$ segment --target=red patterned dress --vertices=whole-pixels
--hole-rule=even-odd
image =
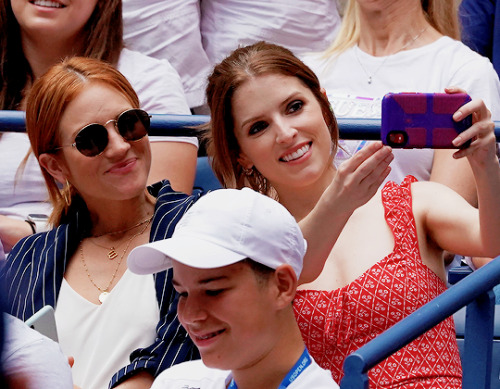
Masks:
[[[412,212],[411,183],[417,180],[409,175],[400,185],[390,182],[383,187],[382,194],[386,220],[396,238],[394,251],[377,263],[348,285],[333,291],[299,290],[294,301],[295,314],[303,337],[310,353],[321,367],[331,370],[334,379],[339,383],[343,375],[342,369],[345,358],[360,347],[447,289],[442,280],[423,263],[419,253],[415,221]],[[449,318],[392,355],[369,371],[370,388],[461,388],[462,373],[453,320]]]

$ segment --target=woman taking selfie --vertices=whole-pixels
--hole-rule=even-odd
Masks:
[[[500,255],[500,196],[500,169],[496,155],[495,128],[483,101],[474,100],[459,109],[453,116],[455,121],[472,114],[474,124],[452,142],[457,148],[472,139],[468,148],[455,152],[454,157],[468,159],[478,187],[479,209],[474,208],[458,194],[442,184],[417,181],[410,175],[400,183],[390,182],[366,203],[352,212],[325,263],[324,256],[311,256],[305,261],[318,271],[301,276],[302,290],[298,290],[294,304],[297,320],[307,347],[319,365],[330,370],[335,381],[340,382],[345,357],[444,291],[446,287],[446,276],[442,254],[444,249],[465,255]],[[250,187],[275,198],[287,208],[298,221],[308,219],[334,178],[345,173],[344,163],[337,169],[333,163],[338,141],[338,133],[333,112],[315,74],[288,50],[279,46],[262,42],[236,50],[214,69],[206,91],[211,114],[208,150],[217,176],[226,187]],[[460,388],[462,375],[453,322],[450,317],[369,371],[370,383],[376,387],[391,387]]]

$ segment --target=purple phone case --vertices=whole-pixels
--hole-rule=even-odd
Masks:
[[[382,100],[381,137],[382,142],[393,147],[402,148],[457,148],[450,143],[458,134],[472,125],[471,115],[456,123],[451,117],[459,107],[471,100],[470,96],[466,94],[426,93],[388,93]]]

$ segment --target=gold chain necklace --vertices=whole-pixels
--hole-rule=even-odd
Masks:
[[[118,245],[115,247],[114,245],[110,247],[110,248],[97,243],[92,240],[89,239],[90,242],[97,246],[108,250],[107,256],[109,260],[114,260],[117,256],[118,258],[118,254],[116,250],[123,244],[123,242]],[[135,225],[124,230],[113,232],[97,235],[96,235],[91,238],[97,238],[106,235],[115,235],[129,231],[142,225],[146,223],[146,222],[150,222],[152,217],[148,217],[148,218],[136,224]]]
[[[369,74],[363,65],[359,57],[358,53],[359,49],[359,45],[355,47],[354,53],[357,60],[361,68],[368,78],[367,80],[368,84],[372,84],[373,78],[384,65],[388,58],[404,50],[412,44],[426,31],[429,26],[428,25],[422,29],[419,33],[408,42],[395,52],[386,56],[382,62],[373,73]]]
[[[106,235],[115,235],[130,231],[131,230],[142,225],[151,220],[152,216],[147,216],[149,217],[145,219],[132,226],[122,230],[109,232],[104,233],[96,235],[94,235],[91,237],[97,238]]]
[[[125,249],[124,249],[110,280],[105,288],[102,288],[97,285],[93,279],[89,271],[84,257],[82,240],[80,243],[80,251],[82,263],[89,279],[92,284],[101,292],[98,298],[101,304],[105,301],[109,294],[109,289],[113,282],[115,278],[119,268],[128,249],[133,239],[140,235],[144,233],[148,227],[152,219],[152,217],[145,221],[147,222],[145,227],[139,232],[133,235],[127,242]]]

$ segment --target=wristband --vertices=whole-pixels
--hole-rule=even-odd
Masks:
[[[30,220],[25,220],[25,222],[29,224],[32,230],[32,233],[35,234],[36,232],[36,226],[35,222],[34,222]]]
[[[34,233],[38,232],[42,232],[48,230],[48,216],[44,214],[29,214],[27,217],[26,222],[28,222],[32,228],[33,232]]]

